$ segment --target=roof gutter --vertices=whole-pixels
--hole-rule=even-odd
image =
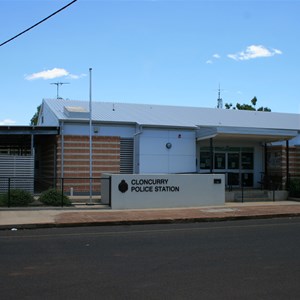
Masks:
[[[143,126],[139,124],[136,124],[136,128],[137,127],[139,131],[134,134],[133,133],[133,137],[137,137],[135,136],[139,135],[143,133]]]

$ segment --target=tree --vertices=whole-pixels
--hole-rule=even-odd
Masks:
[[[251,100],[251,104],[243,104],[237,103],[236,106],[233,106],[232,103],[226,103],[225,106],[226,109],[232,109],[243,110],[260,111],[271,112],[271,109],[267,107],[260,107],[257,109],[256,110],[257,98],[255,97]]]
[[[41,108],[41,106],[40,104],[37,108],[37,110],[33,117],[31,118],[30,125],[34,126],[37,125],[39,113]]]

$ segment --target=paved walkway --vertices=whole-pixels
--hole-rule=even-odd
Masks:
[[[244,203],[227,203],[222,206],[211,206],[190,208],[170,209],[122,210],[112,210],[104,206],[87,206],[83,205],[69,208],[29,208],[25,209],[7,208],[1,208],[0,213],[0,229],[8,229],[33,228],[75,226],[100,225],[133,224],[160,223],[204,221],[215,221],[239,219],[285,217],[300,216],[300,202],[292,201],[282,201],[280,202],[266,202]]]

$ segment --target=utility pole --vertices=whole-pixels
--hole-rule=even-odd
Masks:
[[[90,80],[89,89],[89,140],[90,162],[89,170],[90,184],[90,189],[89,202],[88,204],[92,205],[92,193],[93,195],[92,188],[93,190],[92,183],[93,170],[92,167],[93,163],[92,154],[93,150],[92,143],[92,68],[89,68],[89,82]]]
[[[57,99],[62,99],[59,95],[59,86],[63,85],[64,84],[70,84],[66,82],[56,82],[54,83],[50,83],[57,86]]]

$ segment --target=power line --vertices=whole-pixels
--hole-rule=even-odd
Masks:
[[[11,38],[0,44],[0,47],[8,43],[18,37],[29,31],[35,27],[39,25],[55,15],[65,9],[69,6],[73,4],[73,3],[77,1],[78,0],[73,0],[73,1],[63,7],[50,15],[37,23],[30,27],[18,34]]]

